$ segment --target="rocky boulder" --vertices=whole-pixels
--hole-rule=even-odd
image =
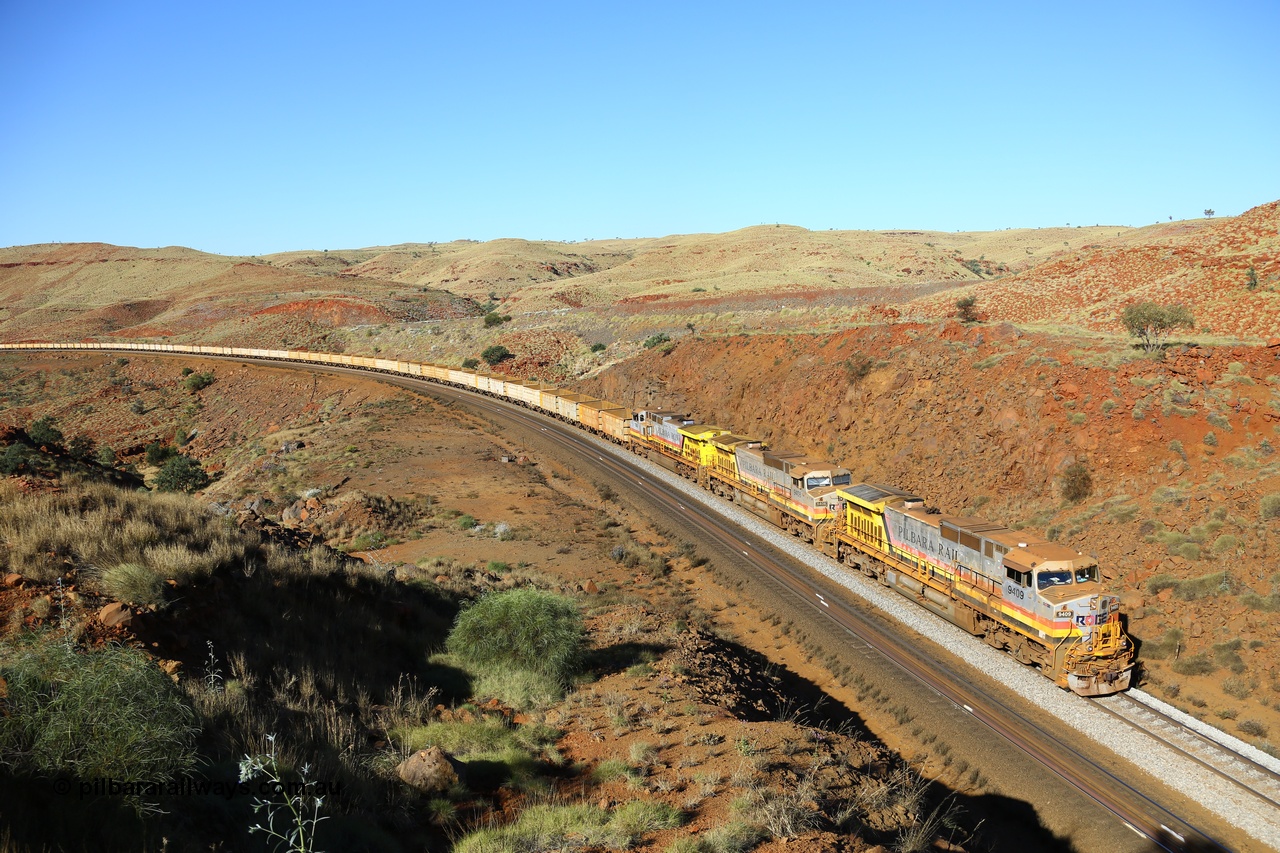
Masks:
[[[421,792],[429,794],[443,792],[458,784],[464,778],[463,765],[438,746],[431,746],[412,755],[403,761],[397,768],[397,774],[402,781]]]

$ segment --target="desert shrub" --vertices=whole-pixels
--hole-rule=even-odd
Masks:
[[[626,778],[632,771],[632,767],[624,760],[617,757],[600,761],[592,771],[591,778],[598,783],[605,783]]]
[[[481,353],[481,358],[491,366],[513,357],[511,351],[503,345],[495,344],[484,349]]]
[[[848,380],[852,383],[857,383],[866,377],[873,370],[876,360],[862,352],[855,352],[843,362]]]
[[[34,639],[0,648],[0,674],[7,686],[6,713],[0,716],[0,754],[6,764],[40,774],[70,774],[81,779],[103,778],[161,780],[193,768],[195,761],[196,716],[167,675],[139,652],[114,645],[83,653],[55,640]]]
[[[1258,720],[1248,719],[1239,722],[1236,727],[1242,732],[1249,735],[1257,737],[1266,737],[1268,733],[1268,728]]]
[[[1225,678],[1221,685],[1224,692],[1236,698],[1243,699],[1247,698],[1253,692],[1254,686],[1250,681],[1236,676]]]
[[[1280,493],[1274,493],[1264,496],[1260,501],[1260,513],[1263,520],[1270,520],[1280,516]]]
[[[1218,668],[1205,654],[1197,654],[1175,661],[1172,665],[1173,671],[1179,674],[1189,676],[1210,674]]]
[[[628,841],[609,828],[609,813],[605,810],[588,804],[561,805],[541,804],[524,809],[515,822],[504,826],[481,829],[470,833],[458,840],[454,848],[455,853],[509,853],[513,851],[566,849],[570,847],[621,848],[627,846]]]
[[[617,833],[630,840],[634,840],[651,832],[679,827],[683,821],[683,816],[680,811],[665,803],[658,801],[635,800],[624,804],[615,808],[610,819],[609,826]]]
[[[592,353],[596,353],[601,352],[607,349],[607,345],[603,343],[598,342],[591,345],[590,350]]]
[[[1201,557],[1201,550],[1199,544],[1192,542],[1185,542],[1178,546],[1175,553],[1189,560],[1199,560]]]
[[[116,452],[110,447],[106,445],[101,445],[97,450],[95,456],[95,460],[100,467],[107,468],[113,468],[117,462]]]
[[[584,631],[577,605],[568,598],[532,589],[516,589],[487,594],[460,612],[446,642],[447,649],[459,658],[484,666],[514,667],[550,677],[565,684],[579,671],[582,661]]]
[[[958,317],[964,322],[974,322],[977,318],[976,310],[977,298],[973,295],[968,295],[958,299],[955,303]],[[981,276],[982,270],[977,260],[965,261],[965,265],[976,275]]]
[[[190,392],[195,393],[213,384],[215,377],[212,373],[192,373],[183,380],[184,387]]]
[[[470,370],[476,369],[479,365],[479,360],[475,358],[467,358],[462,361],[461,366],[463,369]]]
[[[28,463],[30,452],[24,445],[17,443],[8,445],[0,456],[0,474],[10,475],[18,472]]]
[[[1077,461],[1068,466],[1063,472],[1060,479],[1061,497],[1073,503],[1077,503],[1089,496],[1092,490],[1092,477],[1086,464],[1082,461]]]
[[[100,586],[105,594],[118,601],[141,606],[162,604],[164,600],[164,580],[152,569],[136,563],[122,563],[106,570],[101,577]]]
[[[156,477],[155,487],[162,492],[180,492],[191,493],[203,488],[210,483],[210,479],[199,462],[189,457],[179,455],[169,459],[164,463]]]
[[[821,824],[822,813],[813,807],[816,792],[812,783],[804,779],[798,784],[782,789],[755,787],[745,796],[734,802],[733,811],[745,822],[763,829],[773,838],[789,838],[814,830]]]
[[[456,524],[460,530],[470,530],[475,528],[478,524],[477,520],[472,516],[468,514],[463,514],[456,519]]]
[[[1219,443],[1217,436],[1213,431],[1209,431],[1205,435],[1202,440],[1206,446],[1217,447]]]
[[[1176,629],[1168,629],[1159,641],[1150,641],[1142,643],[1141,653],[1144,658],[1157,659],[1166,659],[1177,654],[1180,649],[1184,636],[1182,632]]]
[[[511,320],[511,317],[502,315],[495,311],[491,311],[484,315],[483,323],[486,328],[493,328]]]
[[[1212,550],[1215,555],[1221,555],[1235,551],[1239,547],[1239,542],[1238,538],[1230,534],[1221,534],[1214,542],[1212,546]]]
[[[1191,601],[1198,600],[1213,595],[1230,592],[1231,587],[1230,578],[1226,572],[1217,572],[1191,579],[1177,582],[1174,587],[1175,595],[1182,600]]]
[[[647,338],[643,343],[644,348],[649,349],[656,347],[669,342],[671,340],[669,336],[663,333],[658,333]]]
[[[183,378],[185,378],[191,375],[195,372],[193,368],[189,367],[183,367],[180,374]]]
[[[1229,668],[1238,675],[1243,673],[1246,668],[1238,653],[1243,644],[1241,639],[1237,638],[1229,641],[1212,645],[1212,651],[1215,664]]]
[[[711,853],[744,853],[753,849],[767,838],[767,833],[762,828],[740,821],[732,821],[711,831],[704,836],[706,847]]]
[[[68,454],[75,459],[82,461],[88,461],[94,457],[96,449],[96,443],[91,437],[84,435],[78,435],[72,439],[67,445]]]
[[[145,458],[148,465],[158,467],[164,464],[168,460],[177,455],[177,451],[172,447],[164,444],[158,441],[153,441],[145,447]]]

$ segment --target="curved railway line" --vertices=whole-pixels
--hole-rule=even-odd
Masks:
[[[1100,717],[1117,717],[1216,775],[1230,779],[1233,786],[1261,808],[1274,810],[1271,836],[1261,835],[1219,811],[1220,827],[1195,825],[1160,803],[1168,791],[1144,773],[1127,773],[1099,757],[1106,747],[1074,746],[1058,727],[1050,728],[1042,716],[1002,688],[993,688],[945,655],[920,646],[920,641],[880,615],[867,611],[851,600],[847,582],[838,583],[813,561],[825,561],[840,572],[838,565],[817,554],[803,561],[785,546],[787,538],[753,517],[617,446],[528,408],[428,380],[374,373],[378,380],[462,404],[483,414],[541,436],[611,479],[626,484],[633,495],[659,516],[694,526],[740,569],[825,624],[834,636],[844,636],[858,653],[875,654],[938,698],[932,713],[940,708],[954,719],[973,720],[1110,813],[1125,826],[1149,840],[1149,850],[1183,850],[1193,843],[1208,844],[1194,849],[1229,849],[1218,841],[1234,827],[1266,845],[1260,849],[1276,848],[1280,832],[1280,774],[1256,764],[1250,771],[1238,756],[1235,770],[1225,759],[1207,757],[1210,742],[1220,751],[1226,747],[1195,733],[1204,754],[1197,754],[1177,737],[1160,733],[1161,726],[1187,727],[1121,693],[1107,700],[1082,700]],[[306,364],[235,356],[201,356],[277,367],[370,377],[370,371],[357,368]],[[138,354],[174,357],[179,354],[145,352]]]

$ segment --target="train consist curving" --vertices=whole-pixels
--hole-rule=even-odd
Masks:
[[[1102,588],[1096,561],[1044,537],[979,519],[944,515],[910,492],[886,486],[853,483],[850,471],[828,462],[768,448],[764,442],[669,411],[637,411],[542,383],[433,364],[339,354],[232,347],[115,343],[0,343],[0,349],[54,349],[132,351],[218,356],[348,367],[420,378],[488,394],[544,412],[627,447],[774,524],[852,570],[863,573],[1046,675],[1060,686],[1085,696],[1108,695],[1128,688],[1135,659],[1133,645],[1123,630],[1118,599]]]

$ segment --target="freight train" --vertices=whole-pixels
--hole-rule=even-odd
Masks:
[[[107,343],[0,343],[0,349],[132,351],[214,356],[347,367],[419,378],[491,395],[546,413],[626,447],[763,518],[850,569],[866,575],[1046,675],[1058,685],[1084,696],[1106,696],[1129,687],[1136,650],[1123,628],[1118,598],[1103,589],[1096,560],[1041,536],[988,521],[944,514],[914,493],[889,486],[853,482],[850,470],[826,461],[767,447],[766,442],[671,411],[632,409],[539,382],[435,364],[341,354],[231,347],[111,342]]]

